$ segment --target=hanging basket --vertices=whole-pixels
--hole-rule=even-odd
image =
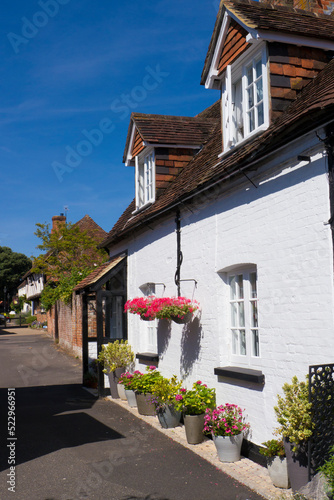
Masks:
[[[182,316],[183,317],[177,316],[171,316],[171,318],[175,323],[180,324],[185,324],[191,321],[192,317],[193,317],[193,313],[189,312]]]
[[[152,321],[156,318],[152,317],[148,317],[143,314],[141,315],[140,316],[141,320],[146,321]]]

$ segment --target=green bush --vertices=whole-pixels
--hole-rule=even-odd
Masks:
[[[325,476],[328,482],[328,485],[330,489],[330,491],[333,496],[334,492],[334,446],[330,449],[331,455],[331,457],[325,462],[323,466],[319,468],[319,472],[320,470]]]
[[[31,324],[33,322],[37,320],[37,316],[28,316],[25,320],[25,321],[27,324]]]

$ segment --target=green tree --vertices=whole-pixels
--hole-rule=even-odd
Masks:
[[[42,293],[41,298],[43,305],[48,310],[57,300],[61,300],[66,303],[70,302],[73,288],[93,270],[108,259],[108,255],[104,249],[98,249],[99,238],[97,234],[94,230],[87,231],[74,224],[69,223],[65,223],[50,233],[49,224],[42,224],[38,223],[35,234],[42,242],[36,247],[45,252],[34,260],[33,272],[45,274],[48,282]]]
[[[2,300],[5,286],[7,290],[7,294],[11,296],[15,294],[16,290],[20,283],[23,275],[31,268],[32,262],[27,256],[21,253],[17,253],[12,251],[9,247],[0,247],[0,296]]]

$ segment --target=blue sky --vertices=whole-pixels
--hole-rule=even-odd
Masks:
[[[0,7],[0,41],[2,58],[0,88],[0,183],[1,189],[0,246],[7,246],[28,256],[38,255],[34,224],[48,222],[68,206],[68,221],[75,222],[88,213],[104,230],[109,231],[134,196],[134,170],[122,164],[122,159],[131,111],[147,113],[193,116],[220,98],[217,91],[207,90],[199,84],[202,69],[218,10],[218,1],[212,0],[111,1],[75,0],[2,0]]]

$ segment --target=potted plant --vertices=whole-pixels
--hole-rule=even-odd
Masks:
[[[163,299],[157,312],[156,317],[162,319],[171,319],[175,322],[181,324],[185,324],[191,320],[194,312],[199,309],[199,305],[196,301],[192,301],[184,297],[172,297]]]
[[[203,441],[204,416],[206,408],[214,408],[216,401],[215,389],[209,388],[199,380],[194,383],[192,389],[188,390],[184,388],[181,388],[179,393],[175,397],[175,408],[183,413],[185,427],[186,437],[189,444],[197,444]]]
[[[274,408],[279,426],[277,432],[284,437],[284,446],[287,459],[288,469],[292,490],[295,492],[308,482],[308,468],[307,441],[311,437],[313,429],[312,414],[312,406],[309,400],[309,390],[308,377],[305,381],[299,381],[295,375],[292,379],[291,384],[285,383],[283,387],[284,396],[278,395],[278,403]]]
[[[245,423],[241,408],[234,404],[225,403],[225,405],[221,405],[213,409],[210,408],[206,409],[204,420],[204,432],[211,434],[216,447],[219,459],[223,462],[234,462],[240,460],[240,456],[243,437],[243,431],[249,427],[249,423]]]
[[[174,374],[170,379],[162,377],[157,380],[152,390],[153,394],[152,401],[155,406],[157,415],[160,423],[163,428],[172,428],[179,425],[181,417],[181,411],[177,411],[175,408],[175,397],[179,392],[181,388],[182,382],[178,380]]]
[[[132,386],[135,392],[138,411],[140,415],[150,415],[148,416],[156,415],[155,405],[152,401],[153,389],[156,383],[162,376],[155,366],[147,366],[144,374],[140,373],[135,377],[132,383]]]
[[[134,354],[127,340],[116,340],[103,345],[98,357],[98,361],[104,365],[103,372],[108,374],[110,385],[110,390],[112,398],[118,398],[117,382],[120,376],[125,370],[134,360]]]
[[[281,488],[286,488],[286,489],[290,487],[290,483],[288,474],[287,463],[283,441],[283,439],[279,440],[275,439],[270,440],[262,443],[263,447],[259,449],[260,454],[267,457],[267,467],[269,474],[274,486]]]
[[[128,403],[130,407],[136,407],[137,405],[135,393],[134,389],[136,378],[142,375],[141,371],[136,370],[133,374],[127,371],[127,372],[122,373],[118,381],[118,385],[123,385],[126,398]]]

